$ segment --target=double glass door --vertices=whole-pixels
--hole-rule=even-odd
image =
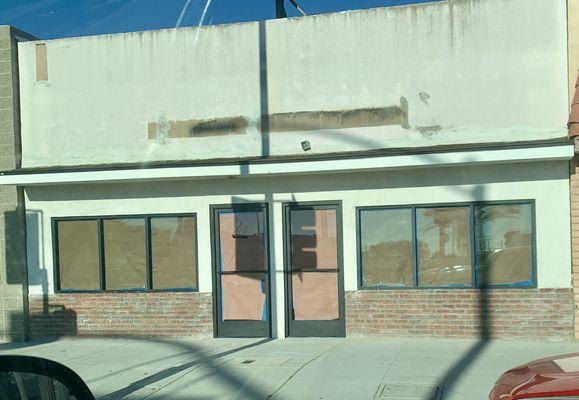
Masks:
[[[345,337],[344,297],[341,237],[341,204],[289,203],[284,205],[283,227],[285,240],[284,245],[285,321],[286,335],[293,337]],[[271,337],[270,267],[268,246],[269,236],[268,213],[266,204],[246,204],[239,206],[212,206],[214,298],[214,312],[216,337]]]

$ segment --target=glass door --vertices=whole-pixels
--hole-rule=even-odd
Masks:
[[[344,296],[341,239],[341,209],[339,204],[293,203],[285,205],[284,226],[286,234],[285,255],[287,322],[287,335],[293,337],[345,337]]]
[[[216,337],[271,337],[268,242],[267,206],[258,204],[236,206],[217,206],[212,208],[214,277],[214,298]]]

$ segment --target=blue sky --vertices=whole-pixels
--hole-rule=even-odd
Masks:
[[[168,28],[178,26],[185,26],[217,24],[268,19],[275,18],[275,0],[146,0],[0,0],[0,24],[10,24],[43,39]],[[297,0],[307,13],[311,14],[424,2],[438,0]],[[286,10],[291,17],[299,15],[294,7],[286,0]]]

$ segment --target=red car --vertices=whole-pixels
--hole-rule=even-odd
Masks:
[[[498,379],[489,397],[490,400],[540,399],[563,400],[579,399],[579,352],[536,360],[508,371]]]

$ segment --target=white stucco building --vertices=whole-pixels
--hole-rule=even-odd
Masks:
[[[18,43],[22,167],[3,172],[0,184],[23,187],[27,224],[28,295],[30,336],[38,337],[71,334],[265,336],[421,335],[568,338],[574,334],[570,231],[569,164],[575,150],[566,137],[568,110],[567,21],[565,0],[450,0],[442,2],[260,22]]]

